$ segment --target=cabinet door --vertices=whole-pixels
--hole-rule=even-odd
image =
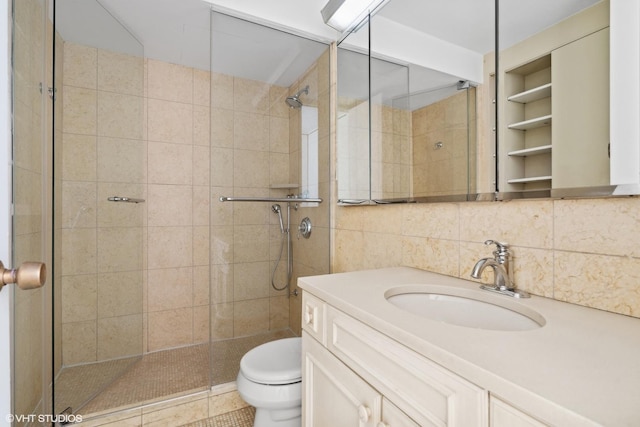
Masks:
[[[382,422],[376,427],[421,427],[417,423],[406,414],[397,407],[391,403],[387,398],[383,398],[382,409]]]
[[[553,188],[566,188],[600,186],[610,185],[608,146],[610,141],[609,128],[609,29],[607,28],[568,44],[552,52],[552,113],[553,117],[552,136],[553,151],[552,164]]]
[[[380,420],[382,396],[323,347],[303,330],[303,426],[308,427],[376,427]]]
[[[533,418],[503,401],[494,397],[490,397],[490,427],[545,427],[546,425]]]
[[[369,381],[371,385],[422,426],[437,427],[487,427],[487,403],[488,399],[486,391],[410,349],[401,345],[396,341],[332,307],[328,306],[326,314],[327,348],[356,373]]]

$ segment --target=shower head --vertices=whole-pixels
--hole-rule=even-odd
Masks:
[[[308,84],[305,88],[299,91],[295,94],[291,96],[287,97],[285,101],[289,107],[293,109],[297,109],[301,108],[303,104],[302,103],[299,98],[302,93],[304,93],[308,95],[309,88]]]
[[[271,206],[272,210],[272,211],[278,215],[279,219],[281,233],[285,234],[284,233],[284,226],[282,217],[281,208],[279,204],[275,204]]]

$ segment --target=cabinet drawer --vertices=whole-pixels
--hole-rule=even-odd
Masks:
[[[528,415],[505,402],[492,396],[490,399],[490,427],[545,427],[546,425]]]
[[[385,396],[421,426],[487,426],[488,421],[487,412],[488,401],[487,392],[482,389],[384,335],[332,307],[328,307],[326,312],[327,332],[327,348],[352,369],[368,381]]]
[[[326,305],[323,301],[307,292],[303,291],[302,300],[302,311],[301,315],[302,327],[307,333],[324,345],[326,345],[325,320]]]

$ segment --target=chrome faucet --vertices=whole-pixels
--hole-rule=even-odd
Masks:
[[[486,267],[491,267],[494,272],[494,286],[481,285],[482,289],[491,291],[518,298],[528,298],[529,294],[527,292],[515,289],[513,282],[513,274],[510,265],[510,257],[509,246],[507,243],[503,243],[492,240],[488,240],[483,243],[489,245],[495,244],[497,249],[493,252],[494,258],[483,258],[478,261],[472,269],[471,277],[479,280],[483,272]]]

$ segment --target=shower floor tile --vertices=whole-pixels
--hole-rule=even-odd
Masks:
[[[71,367],[62,370],[55,382],[56,396],[56,414],[68,407],[72,408],[73,413],[87,416],[107,413],[159,401],[235,381],[239,370],[240,360],[247,351],[261,344],[278,339],[295,336],[291,330],[281,330],[245,337],[216,341],[211,343],[155,352],[138,357]],[[207,424],[218,426],[234,426],[237,424]]]

